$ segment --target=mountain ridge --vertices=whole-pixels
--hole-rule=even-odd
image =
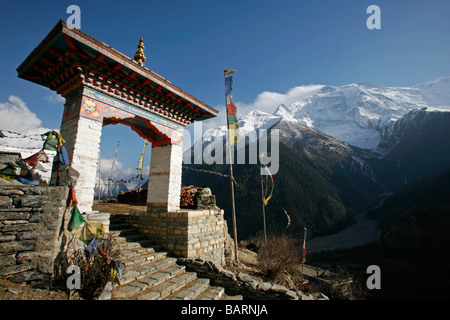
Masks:
[[[434,101],[445,101],[446,92],[442,89],[450,86],[450,81],[443,80],[413,87],[388,87],[367,83],[352,84],[340,87],[323,86],[309,97],[287,106],[281,103],[273,114],[253,110],[239,119],[239,124],[243,129],[240,134],[246,148],[251,142],[256,143],[254,130],[265,129],[270,133],[274,129],[279,130],[280,156],[280,170],[274,177],[278,185],[287,183],[292,187],[284,190],[285,194],[298,189],[297,198],[274,192],[274,197],[291,215],[298,233],[303,225],[313,225],[312,233],[323,234],[349,223],[353,214],[359,213],[374,205],[401,186],[450,169],[450,152],[437,152],[441,145],[445,147],[450,139],[450,107],[426,104],[434,92],[445,93]],[[255,175],[259,175],[256,167],[236,165],[233,170],[237,181],[244,179],[247,193],[236,198],[236,208],[241,207],[247,216],[257,217],[261,210],[259,181],[249,177],[250,172]],[[207,146],[214,149],[214,143],[225,143],[226,125],[209,131],[206,140],[197,142],[203,152]],[[208,178],[208,184],[212,184],[215,193],[227,212],[230,197],[220,190],[224,184]],[[183,184],[204,183],[205,175],[183,172]],[[317,129],[318,120],[324,120],[318,127],[322,128],[327,126],[337,128],[344,126],[349,130],[330,132]],[[203,164],[202,168],[214,171],[229,172],[225,166],[214,164],[209,166]],[[251,226],[252,219],[248,218],[244,228],[249,228],[256,232],[259,227]],[[326,210],[316,205],[307,205],[308,201],[324,202]],[[283,225],[283,215],[278,212],[278,221],[273,224]],[[312,188],[315,192],[301,193],[302,188]],[[271,211],[283,212],[272,203]],[[342,139],[342,133],[351,134],[346,141]],[[186,150],[187,156],[192,156],[193,148]],[[320,190],[326,190],[327,196],[322,197]],[[422,91],[431,91],[427,98]],[[291,163],[287,163],[282,157],[289,158]],[[424,152],[414,149],[415,144]],[[302,171],[309,174],[297,175]],[[354,141],[364,142],[362,146]],[[245,138],[253,135],[253,140]],[[242,236],[249,236],[251,232]]]

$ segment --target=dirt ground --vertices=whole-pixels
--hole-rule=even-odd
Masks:
[[[106,212],[112,214],[119,214],[129,212],[132,210],[145,211],[146,209],[146,205],[144,204],[132,204],[110,203],[105,203],[97,201],[95,201],[93,206],[91,210],[96,211]]]
[[[65,292],[61,291],[47,290],[35,289],[28,285],[24,284],[20,284],[11,282],[7,280],[0,278],[0,300],[68,300],[68,296]]]

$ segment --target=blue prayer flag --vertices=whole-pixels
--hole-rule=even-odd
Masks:
[[[226,95],[231,95],[232,89],[232,79],[233,77],[231,76],[229,76],[225,78],[225,87]]]

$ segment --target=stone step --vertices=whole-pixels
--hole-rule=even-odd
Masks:
[[[130,229],[131,225],[131,224],[124,222],[114,222],[116,223],[110,222],[110,226],[109,226],[111,231],[116,231],[124,229]]]
[[[147,252],[141,253],[137,253],[133,255],[122,255],[121,260],[124,264],[126,268],[127,269],[131,269],[133,268],[142,266],[149,263],[164,259],[167,255],[167,252],[153,252],[149,251]]]
[[[115,237],[117,243],[132,242],[137,242],[141,241],[148,240],[145,236],[140,234],[136,232],[136,233],[133,234],[121,235]]]
[[[186,273],[185,268],[179,268],[170,266],[156,272],[147,274],[142,277],[138,277],[134,280],[126,284],[123,284],[119,287],[115,288],[113,292],[113,299],[119,299],[123,300],[136,299],[137,294],[146,294],[152,291],[155,287],[159,286],[173,278],[179,275]]]
[[[129,228],[125,228],[119,229],[119,228],[115,230],[110,231],[110,235],[114,236],[114,237],[130,235],[136,234],[138,233],[137,229],[130,227]],[[111,225],[110,226],[111,228]]]
[[[209,289],[209,279],[202,278],[198,278],[190,285],[186,286],[172,297],[173,300],[195,300],[202,294],[207,290]]]
[[[209,286],[198,298],[198,300],[221,300],[222,298],[225,294],[225,289],[221,287],[211,286]]]
[[[126,252],[132,250],[139,250],[144,253],[145,249],[151,249],[155,251],[161,251],[162,247],[161,246],[154,243],[153,241],[149,240],[142,240],[133,242],[120,241],[116,241],[115,244],[121,251],[122,252]]]
[[[138,300],[166,300],[176,293],[184,288],[188,284],[192,282],[197,280],[197,276],[195,272],[184,272],[169,279],[161,283],[146,290],[134,298]]]
[[[163,251],[160,246],[152,246],[144,247],[142,246],[138,243],[129,243],[125,244],[116,244],[117,248],[120,252],[121,260],[125,259],[127,260],[131,260],[140,256],[148,254],[149,255],[153,255],[156,253],[161,252],[168,253],[167,251]]]
[[[146,277],[148,275],[160,272],[164,269],[176,265],[176,258],[165,257],[156,261],[147,261],[141,264],[128,268],[125,265],[125,270],[123,276],[121,280],[121,284],[124,285],[136,280]],[[183,269],[181,265],[179,269]]]
[[[235,295],[231,296],[226,294],[227,293],[224,293],[220,300],[243,300],[243,296],[241,295]]]
[[[210,286],[209,279],[198,278],[196,272],[187,272],[184,265],[177,264],[177,259],[167,256],[171,253],[139,233],[137,229],[127,222],[127,217],[123,215],[110,215],[110,232],[120,250],[120,259],[125,265],[124,271],[121,281],[121,285],[113,284],[112,299],[119,300],[216,300],[224,299],[231,300],[242,300],[242,296],[228,297],[223,288]]]

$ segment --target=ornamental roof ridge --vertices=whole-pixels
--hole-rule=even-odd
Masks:
[[[113,48],[107,44],[96,39],[80,30],[70,26],[63,20],[59,20],[55,26],[33,51],[32,51],[17,69],[19,76],[23,73],[34,63],[36,59],[44,53],[59,37],[62,34],[66,35],[97,51],[102,53],[126,67],[132,70],[162,86],[170,90],[187,100],[199,105],[207,111],[214,115],[218,115],[218,110],[211,107],[204,102],[171,83],[171,82],[160,75],[144,66],[140,65],[131,58],[119,51]]]

